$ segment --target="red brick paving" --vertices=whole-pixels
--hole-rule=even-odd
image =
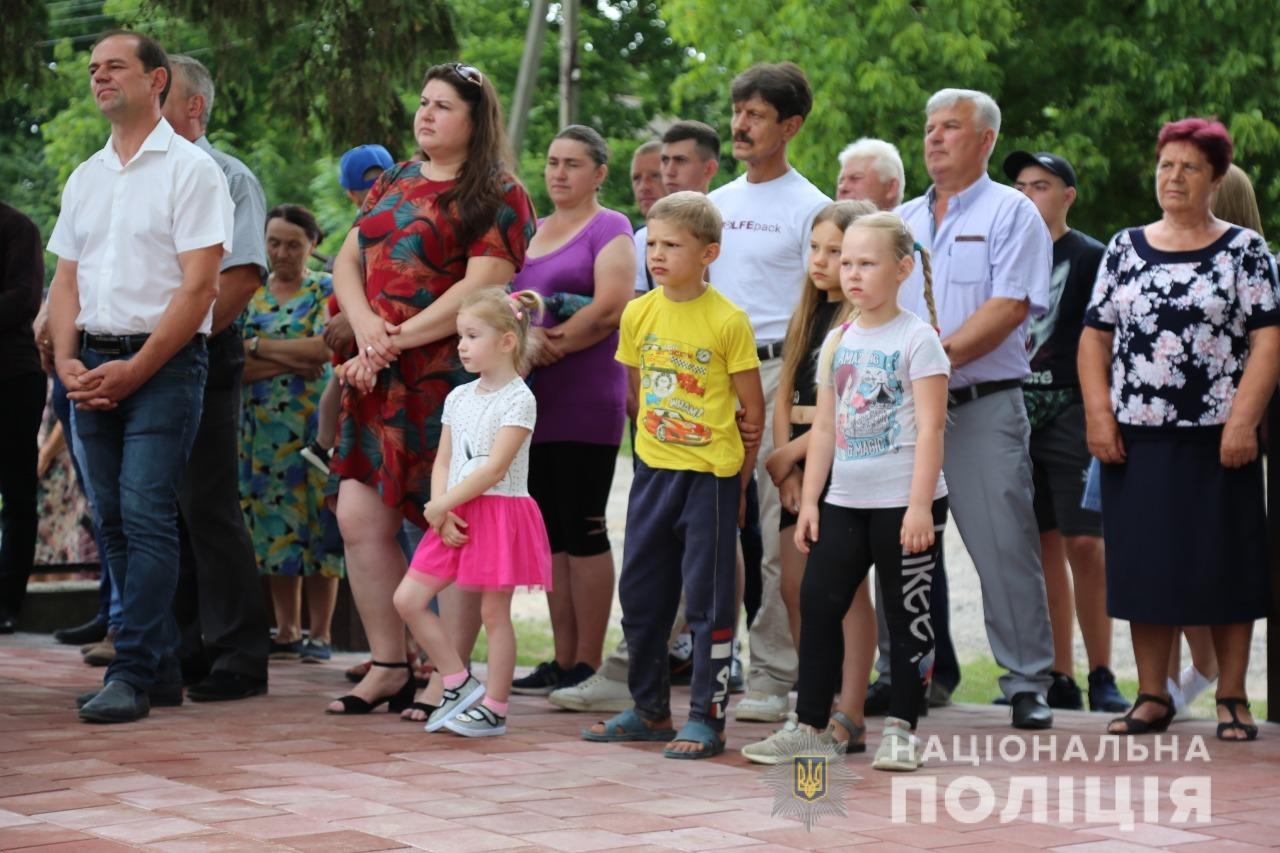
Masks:
[[[135,849],[188,853],[219,851],[353,853],[396,850],[483,851],[694,851],[709,850],[1006,851],[1256,850],[1280,845],[1280,727],[1265,725],[1257,744],[1218,744],[1211,720],[1178,723],[1180,759],[1194,736],[1204,737],[1211,761],[1128,763],[1123,755],[1095,762],[1104,716],[1060,713],[1055,730],[1061,749],[1077,734],[1088,749],[1089,761],[1031,761],[1032,734],[1020,733],[1029,758],[972,765],[951,754],[952,737],[1013,735],[1002,709],[972,706],[935,710],[923,722],[922,733],[940,735],[949,755],[909,779],[937,784],[937,819],[925,825],[917,797],[910,798],[905,822],[892,819],[892,775],[870,770],[870,754],[850,757],[847,764],[860,778],[845,795],[846,816],[822,817],[811,832],[795,820],[772,816],[772,791],[736,750],[771,730],[765,725],[729,724],[729,753],[706,763],[663,760],[659,746],[587,744],[577,734],[593,717],[557,712],[540,699],[515,697],[507,737],[469,741],[447,734],[430,735],[385,713],[346,718],[323,715],[324,701],[346,689],[340,672],[353,657],[340,655],[332,665],[273,664],[270,696],[242,702],[160,709],[140,724],[93,728],[76,720],[72,699],[102,674],[83,666],[74,650],[36,635],[0,639],[0,850],[88,853]],[[1212,778],[1212,820],[1175,823],[1167,786],[1182,775]],[[1086,779],[1101,778],[1101,808],[1116,805],[1116,778],[1132,778],[1136,826],[1084,820]],[[1010,780],[1015,774],[1045,779],[1049,820],[1035,823],[1029,813],[1001,819]],[[944,795],[957,779],[967,786],[989,784],[998,798],[992,815],[947,811]],[[1142,778],[1157,777],[1162,798],[1143,824]],[[1074,817],[1064,819],[1057,802],[1067,777],[1074,787]],[[959,802],[972,811],[979,799],[972,787]]]

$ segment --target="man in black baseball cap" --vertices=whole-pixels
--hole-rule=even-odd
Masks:
[[[1085,471],[1090,463],[1076,364],[1076,353],[1083,317],[1104,250],[1102,243],[1067,226],[1067,213],[1077,198],[1077,175],[1069,161],[1051,152],[1014,151],[1004,159],[1003,170],[1015,188],[1027,195],[1040,211],[1053,238],[1053,267],[1047,313],[1031,320],[1028,343],[1031,374],[1023,389],[1031,427],[1030,452],[1033,470],[1034,500],[1054,643],[1053,683],[1046,698],[1052,708],[1081,709],[1084,700],[1073,676],[1072,643],[1073,623],[1078,618],[1088,659],[1088,695],[1090,710],[1117,712],[1127,707],[1127,701],[1119,694],[1111,669],[1111,625],[1105,609],[1105,572],[1100,514],[1080,508]]]

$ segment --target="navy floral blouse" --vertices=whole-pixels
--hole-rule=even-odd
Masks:
[[[1169,252],[1152,248],[1140,227],[1123,231],[1110,240],[1085,317],[1085,325],[1113,333],[1111,399],[1118,422],[1134,426],[1219,426],[1226,421],[1250,351],[1249,332],[1265,326],[1280,325],[1280,288],[1275,261],[1262,237],[1253,231],[1233,226],[1210,246],[1195,251]]]

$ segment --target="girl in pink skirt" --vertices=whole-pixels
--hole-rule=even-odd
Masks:
[[[465,369],[480,378],[450,392],[444,406],[439,449],[432,475],[432,497],[423,511],[430,526],[393,598],[397,610],[441,674],[444,688],[442,703],[428,715],[425,731],[445,729],[469,737],[503,735],[517,648],[509,610],[515,588],[550,589],[550,549],[539,509],[527,490],[529,443],[536,419],[536,403],[518,370],[526,363],[530,324],[543,309],[539,295],[527,290],[510,295],[496,287],[480,290],[466,299],[457,317],[459,357]],[[438,617],[428,606],[442,588],[454,583],[481,592],[481,614],[488,641],[489,690],[467,670]]]

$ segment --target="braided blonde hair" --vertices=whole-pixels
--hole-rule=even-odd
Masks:
[[[933,290],[930,252],[917,242],[905,222],[899,215],[889,212],[878,212],[857,218],[851,223],[848,229],[873,230],[885,233],[890,237],[890,243],[897,261],[919,254],[924,283],[923,293],[931,327],[938,329],[937,311]],[[829,371],[835,348],[834,342],[830,342],[820,358],[820,375],[826,375]],[[844,323],[844,329],[856,318],[858,311],[854,309]]]

